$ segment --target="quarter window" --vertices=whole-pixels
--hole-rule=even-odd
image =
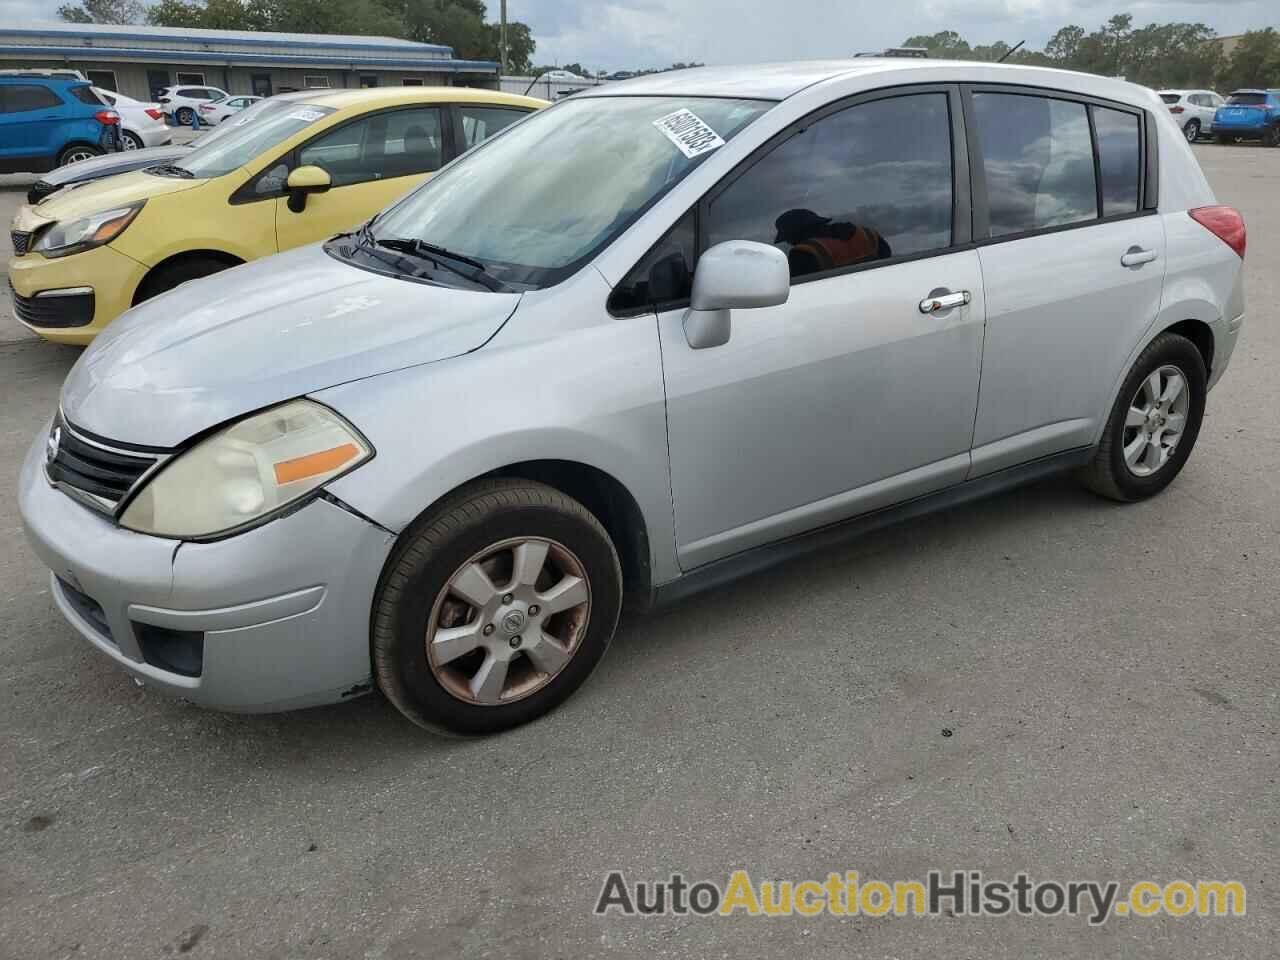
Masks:
[[[1092,145],[1086,106],[1081,103],[1023,94],[975,93],[973,99],[987,185],[991,237],[995,237],[1091,220],[1098,216]]]
[[[384,112],[371,115],[316,138],[300,149],[300,165],[318,165],[329,173],[335,187],[375,180],[393,178],[437,170],[442,165],[443,147],[439,107]]]
[[[667,308],[690,299],[696,250],[695,214],[691,211],[682,218],[637,264],[617,286],[610,297],[609,308],[614,314],[623,315],[653,309]]]
[[[925,253],[950,246],[952,235],[953,183],[949,109],[945,93],[920,93],[867,102],[827,116],[800,130],[747,170],[708,205],[707,246],[729,240],[752,240],[775,245],[787,254],[793,278],[890,258]]]
[[[1141,149],[1137,115],[1107,108],[1093,107],[1094,126],[1098,145],[1102,186],[1103,215],[1108,216],[1138,212],[1138,204]]]
[[[467,149],[482,142],[523,117],[527,111],[490,107],[481,107],[459,104],[456,108],[461,121],[464,140],[463,149]]]

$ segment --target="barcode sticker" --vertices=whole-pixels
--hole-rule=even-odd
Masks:
[[[687,158],[694,158],[724,145],[725,141],[709,126],[690,110],[680,109],[652,122]]]

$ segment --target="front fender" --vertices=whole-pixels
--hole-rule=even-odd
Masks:
[[[466,355],[330,388],[312,395],[342,413],[366,435],[376,449],[375,459],[331,485],[330,492],[388,529],[399,532],[444,495],[471,480],[507,466],[533,460],[560,460],[590,466],[611,476],[629,491],[641,510],[648,534],[654,583],[677,576],[666,438],[665,408],[658,340],[653,316],[588,325],[548,339],[487,346]]]

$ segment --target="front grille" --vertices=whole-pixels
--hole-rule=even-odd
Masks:
[[[11,231],[11,242],[16,256],[23,256],[28,252],[32,236],[31,232],[19,231]]]
[[[28,297],[18,294],[10,281],[10,288],[17,318],[35,327],[46,328],[73,328],[85,326],[92,322],[96,308],[95,293],[87,288],[83,292],[67,293],[59,291]]]
[[[50,433],[46,470],[51,481],[62,484],[93,498],[92,502],[107,512],[112,512],[140,478],[167,455],[162,450],[108,441],[71,425],[59,414]]]

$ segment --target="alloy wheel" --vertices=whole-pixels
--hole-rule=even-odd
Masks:
[[[458,567],[436,598],[427,624],[427,661],[435,677],[451,695],[466,702],[486,706],[504,704],[527,697],[549,684],[568,664],[582,644],[591,615],[591,587],[582,562],[563,544],[543,538],[516,538],[491,545]]]
[[[1198,120],[1193,119],[1188,122],[1184,128],[1184,133],[1188,141],[1193,143],[1198,139],[1200,132],[1200,124]]]
[[[123,136],[122,141],[122,149],[126,151],[131,151],[143,148],[142,144],[134,134],[126,131]]]
[[[64,166],[74,163],[93,158],[97,155],[93,150],[86,148],[74,148],[65,154]]]
[[[1166,465],[1181,440],[1190,407],[1191,394],[1184,371],[1173,365],[1162,365],[1145,378],[1131,401],[1126,416],[1122,440],[1124,460],[1128,469],[1135,476],[1148,478]]]

